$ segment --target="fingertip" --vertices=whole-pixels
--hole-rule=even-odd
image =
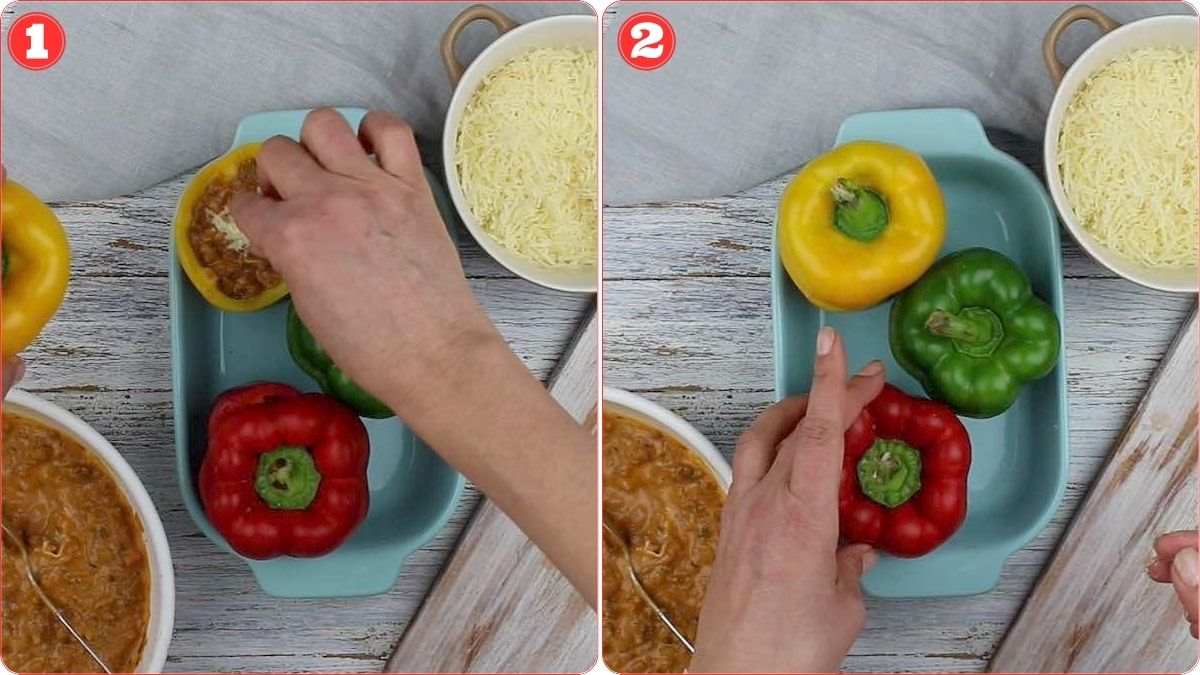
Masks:
[[[881,376],[886,374],[886,366],[882,360],[874,359],[866,364],[858,373],[859,376],[868,377],[872,377]]]
[[[866,574],[868,572],[877,564],[879,557],[874,548],[868,546],[867,550],[862,557],[862,574]]]

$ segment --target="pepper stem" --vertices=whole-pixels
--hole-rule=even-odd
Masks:
[[[880,193],[844,178],[839,178],[830,189],[834,200],[834,224],[837,229],[850,238],[862,242],[869,242],[881,235],[888,223],[889,214],[886,203]]]
[[[926,329],[933,335],[951,339],[959,352],[974,356],[987,356],[993,353],[1004,339],[1004,329],[1002,321],[992,310],[981,307],[966,307],[958,315],[942,309],[932,311],[926,321]]]
[[[858,479],[862,492],[872,500],[888,508],[894,508],[906,502],[920,490],[921,459],[918,450],[901,441],[889,439],[877,439],[870,449],[860,458],[857,468]]]
[[[272,509],[287,510],[302,510],[308,507],[315,498],[322,477],[317,469],[310,453],[306,448],[293,446],[282,446],[274,450],[260,455],[255,481],[255,489],[260,498]]]

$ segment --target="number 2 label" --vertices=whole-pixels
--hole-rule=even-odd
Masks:
[[[617,40],[618,51],[627,64],[639,70],[653,70],[661,67],[669,61],[674,54],[676,37],[672,26],[665,18],[658,14],[649,12],[641,12],[630,17],[622,23]]]
[[[14,62],[29,70],[45,70],[57,63],[65,51],[66,37],[63,27],[55,18],[43,12],[31,12],[18,17],[10,27],[7,40],[8,51]]]

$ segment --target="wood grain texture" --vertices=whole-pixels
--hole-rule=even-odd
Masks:
[[[783,176],[739,194],[711,199],[605,208],[604,359],[605,383],[640,393],[685,417],[729,456],[736,438],[775,397],[769,279],[772,225],[777,199],[791,176]],[[1117,277],[1092,261],[1062,230],[1066,310],[1064,321],[1068,374],[1071,459],[1065,498],[1047,529],[1009,560],[997,589],[982,596],[911,601],[869,599],[867,625],[843,666],[849,671],[976,671],[985,669],[1137,403],[1159,361],[1195,302],[1195,297],[1149,291]],[[1040,173],[1040,145],[1000,132],[989,132],[994,143]],[[1147,669],[1167,669],[1174,664],[1145,663]],[[1162,590],[1149,583],[1139,589],[1149,594]]]
[[[1170,587],[1148,585],[1144,566],[1156,536],[1163,532],[1196,527],[1197,373],[1200,368],[1200,334],[1194,314],[1175,342],[1067,532],[1054,557],[989,666],[997,672],[1136,672],[1149,670],[1183,672],[1197,662],[1197,644],[1180,626],[1180,608]]]
[[[376,597],[335,600],[287,600],[269,597],[258,589],[245,564],[218,549],[199,532],[184,509],[174,471],[167,293],[167,244],[176,201],[189,174],[134,195],[99,202],[52,204],[69,233],[73,253],[72,278],[65,304],[35,345],[24,354],[29,366],[23,387],[76,413],[109,439],[139,474],[162,517],[174,560],[177,590],[175,634],[168,657],[168,670],[201,672],[258,671],[380,671],[446,562],[479,498],[469,487],[449,524],[409,560],[397,584],[387,593]],[[587,297],[546,290],[514,277],[489,259],[464,229],[458,232],[464,266],[472,286],[496,324],[530,370],[541,379],[547,378],[593,301]]]
[[[388,672],[585,672],[596,662],[598,653],[596,614],[561,574],[506,515],[489,500],[484,500],[463,536],[462,541],[387,665]],[[585,324],[550,381],[550,394],[580,422],[597,405],[598,322],[594,314]]]

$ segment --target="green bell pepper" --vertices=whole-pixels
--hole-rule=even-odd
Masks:
[[[1050,306],[1032,293],[1028,278],[1012,260],[997,252],[986,248],[970,248],[953,253],[936,262],[924,276],[894,300],[891,311],[889,339],[894,359],[922,384],[927,394],[950,405],[958,414],[979,418],[993,417],[1007,410],[1015,401],[1023,384],[1050,374],[1058,360],[1061,339],[1059,321]]]
[[[382,402],[361,388],[340,369],[318,343],[299,317],[293,305],[289,305],[286,332],[289,351],[294,362],[318,383],[322,391],[350,407],[359,415],[363,417],[380,419],[394,416],[393,412]]]

